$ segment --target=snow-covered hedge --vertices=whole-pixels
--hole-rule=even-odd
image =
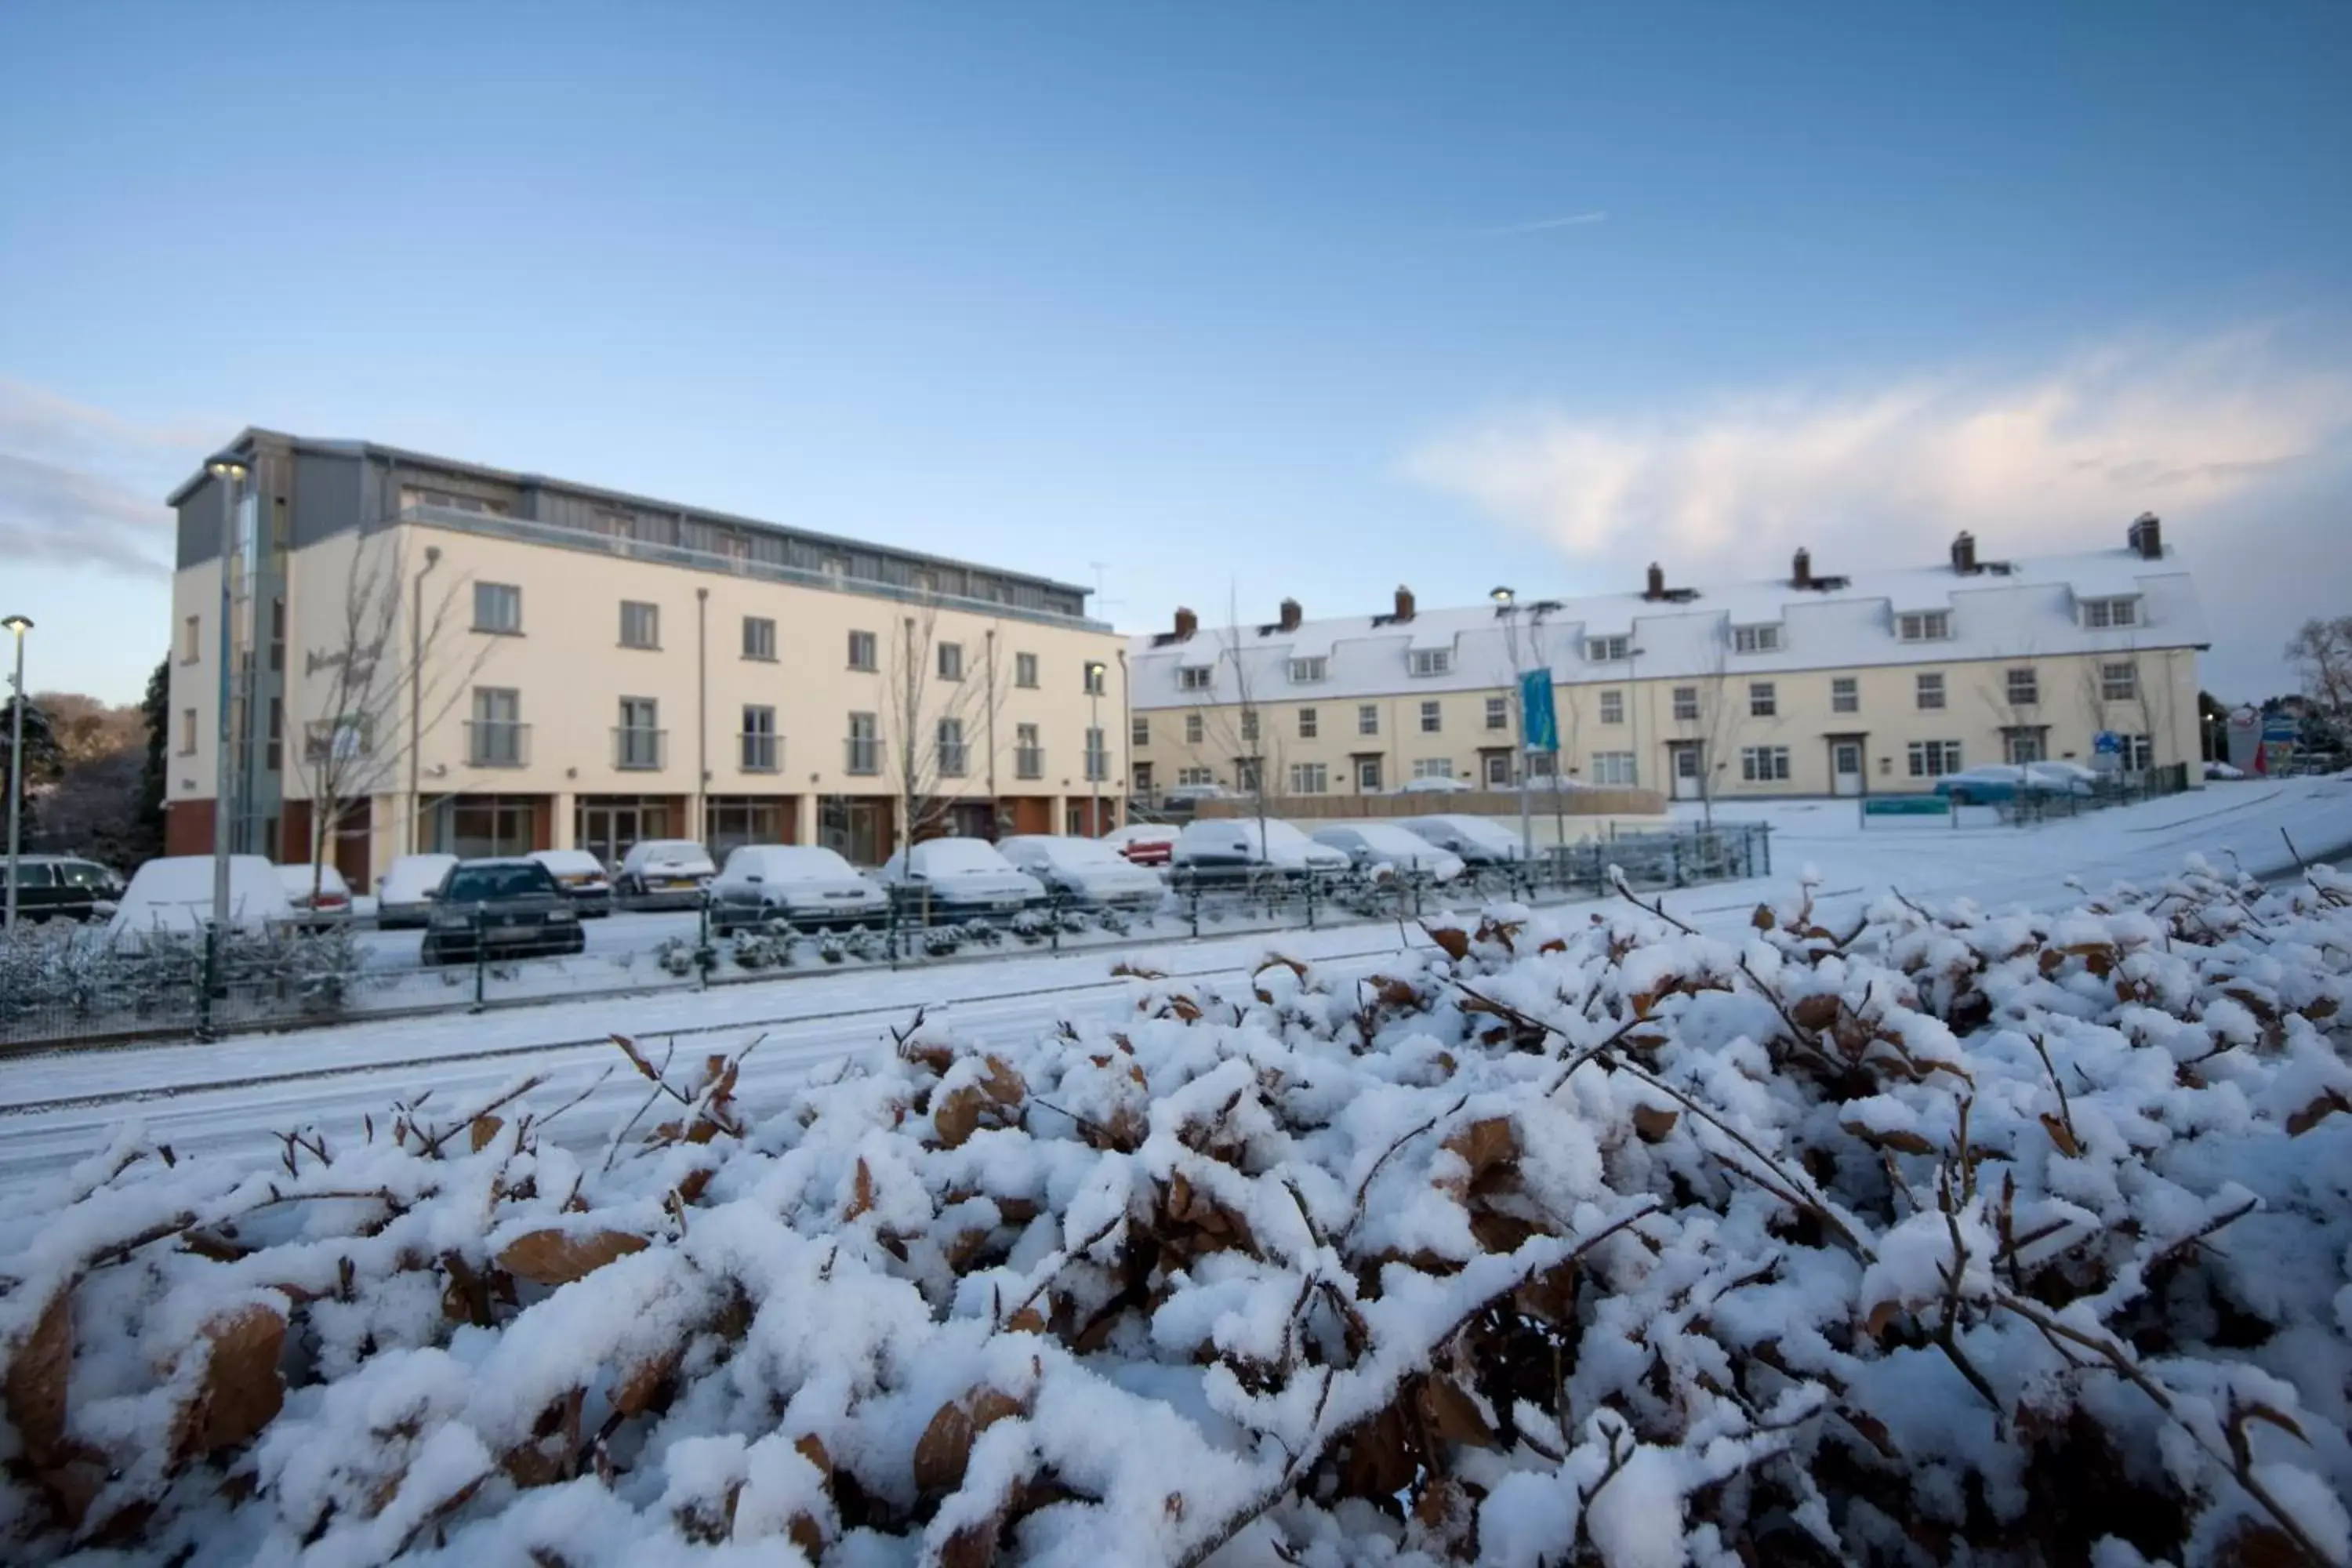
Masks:
[[[1156,1563],[1832,1563],[2343,1561],[2352,1353],[2351,886],[2328,875],[2273,896],[2200,869],[2046,918],[1883,905],[1856,931],[1824,930],[1799,899],[1735,944],[1696,936],[1633,904],[1549,921],[1507,909],[1359,981],[1275,958],[1247,985],[1211,992],[1137,974],[1132,1016],[1026,1042],[968,1042],[918,1022],[759,1115],[734,1101],[734,1065],[625,1059],[647,1085],[641,1123],[608,1146],[568,1147],[562,1110],[522,1085],[490,1106],[395,1108],[360,1127],[298,1133],[273,1172],[212,1170],[129,1134],[0,1226],[7,1556],[35,1562],[80,1547],[136,1562],[636,1565],[696,1561]]]

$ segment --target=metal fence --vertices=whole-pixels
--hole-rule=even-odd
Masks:
[[[2043,790],[2020,793],[2011,799],[1995,805],[2003,822],[2024,825],[2065,818],[2180,794],[2192,787],[2187,763],[2152,768],[2137,773],[2105,776],[2083,792]]]
[[[1637,889],[1658,889],[1769,874],[1769,843],[1763,824],[1644,834],[1555,847],[1529,861],[1472,868],[1445,885],[1417,875],[1175,872],[1165,897],[1150,908],[1100,908],[1059,894],[1036,908],[970,917],[913,899],[898,900],[872,924],[776,920],[719,931],[709,905],[678,915],[672,931],[641,948],[557,957],[513,957],[478,939],[463,962],[425,964],[422,936],[335,930],[215,937],[207,931],[147,934],[135,943],[111,943],[100,930],[57,925],[25,928],[0,944],[0,1049],[36,1049],[190,1034],[203,1036],[765,981],[861,967],[903,968],[1032,953],[1098,951],[1196,937],[1255,934],[1406,920],[1507,899],[1536,904],[1608,895],[1614,866]]]

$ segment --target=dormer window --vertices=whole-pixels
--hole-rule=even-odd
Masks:
[[[1742,654],[1758,654],[1781,651],[1782,646],[1782,627],[1778,623],[1758,624],[1733,627],[1734,651]]]
[[[1896,617],[1897,639],[1904,642],[1942,641],[1950,638],[1950,616],[1948,611],[1903,613]]]
[[[1292,684],[1317,684],[1328,679],[1328,657],[1317,657],[1295,658],[1289,660],[1289,679]]]
[[[1631,637],[1622,635],[1591,638],[1586,641],[1586,658],[1589,662],[1615,662],[1629,659],[1631,649]]]
[[[1183,666],[1179,668],[1179,689],[1187,691],[1204,691],[1212,687],[1213,679],[1213,668],[1210,666]]]
[[[2139,625],[2137,600],[2132,597],[2086,598],[2080,604],[2082,625],[2088,629],[2128,628]]]
[[[1413,677],[1429,677],[1443,676],[1450,673],[1452,667],[1452,650],[1448,648],[1424,648],[1412,650],[1410,669]]]

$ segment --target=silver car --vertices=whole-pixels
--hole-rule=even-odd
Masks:
[[[711,921],[714,931],[724,932],[780,920],[803,928],[874,925],[887,919],[889,897],[881,885],[858,874],[845,858],[832,849],[808,846],[745,846],[732,850],[711,886]]]

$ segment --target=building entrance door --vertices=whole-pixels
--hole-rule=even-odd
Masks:
[[[1675,800],[1698,800],[1704,796],[1704,759],[1702,747],[1694,743],[1675,745],[1673,749],[1672,795]]]
[[[1862,794],[1864,770],[1862,743],[1852,741],[1840,741],[1832,743],[1832,768],[1833,795],[1840,796],[1853,796]]]
[[[575,825],[575,846],[594,855],[609,868],[617,868],[632,847],[641,841],[669,837],[671,830],[667,802],[625,799],[603,802],[582,801],[578,805]]]

